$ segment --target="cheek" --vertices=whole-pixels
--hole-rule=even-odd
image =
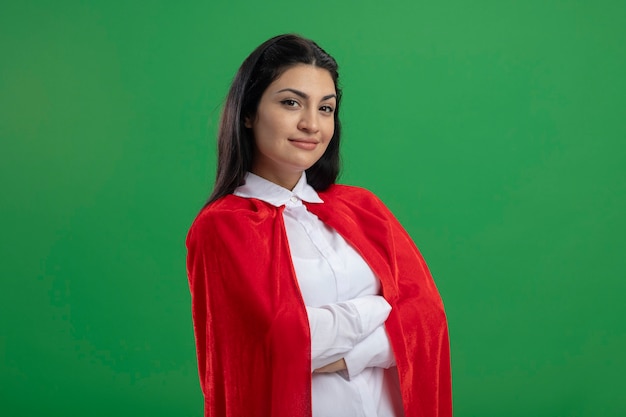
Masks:
[[[263,140],[272,140],[286,131],[285,124],[285,118],[277,117],[271,114],[264,114],[259,117],[255,126],[255,137],[259,138]]]
[[[325,123],[324,135],[326,140],[329,141],[331,140],[334,134],[334,127],[335,129],[334,123],[334,119],[331,119],[326,125]]]
[[[264,142],[273,136],[273,126],[264,119],[260,118],[256,122],[253,130],[255,141],[260,142]]]

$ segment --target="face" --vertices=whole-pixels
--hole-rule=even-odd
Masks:
[[[324,153],[334,133],[334,115],[336,103],[336,91],[332,77],[327,70],[309,65],[298,65],[288,69],[267,87],[261,98],[254,119],[245,119],[245,126],[252,129],[255,142],[255,151],[252,164],[252,172],[288,189],[292,189],[299,179],[303,171],[309,168],[319,160]]]

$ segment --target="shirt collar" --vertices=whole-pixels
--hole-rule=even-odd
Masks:
[[[305,171],[303,172],[299,180],[293,190],[289,190],[248,171],[245,177],[245,181],[244,185],[237,187],[234,192],[234,195],[246,198],[256,198],[278,207],[285,205],[289,201],[293,201],[292,197],[296,197],[301,200],[312,203],[323,203],[323,201],[312,187],[307,183]]]

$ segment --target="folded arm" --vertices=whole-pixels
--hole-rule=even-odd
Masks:
[[[389,368],[395,365],[395,357],[387,334],[384,325],[381,325],[370,335],[364,340],[358,344],[344,356],[347,372],[350,378],[362,372],[365,368],[374,367]]]
[[[316,370],[341,359],[369,336],[385,322],[391,310],[390,306],[383,297],[371,295],[362,297],[347,301],[318,307],[306,307],[311,333],[311,344],[312,370]]]

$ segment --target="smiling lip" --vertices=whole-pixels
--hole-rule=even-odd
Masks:
[[[318,144],[319,142],[313,139],[289,139],[289,142],[293,145],[299,148],[306,150],[314,150]]]

